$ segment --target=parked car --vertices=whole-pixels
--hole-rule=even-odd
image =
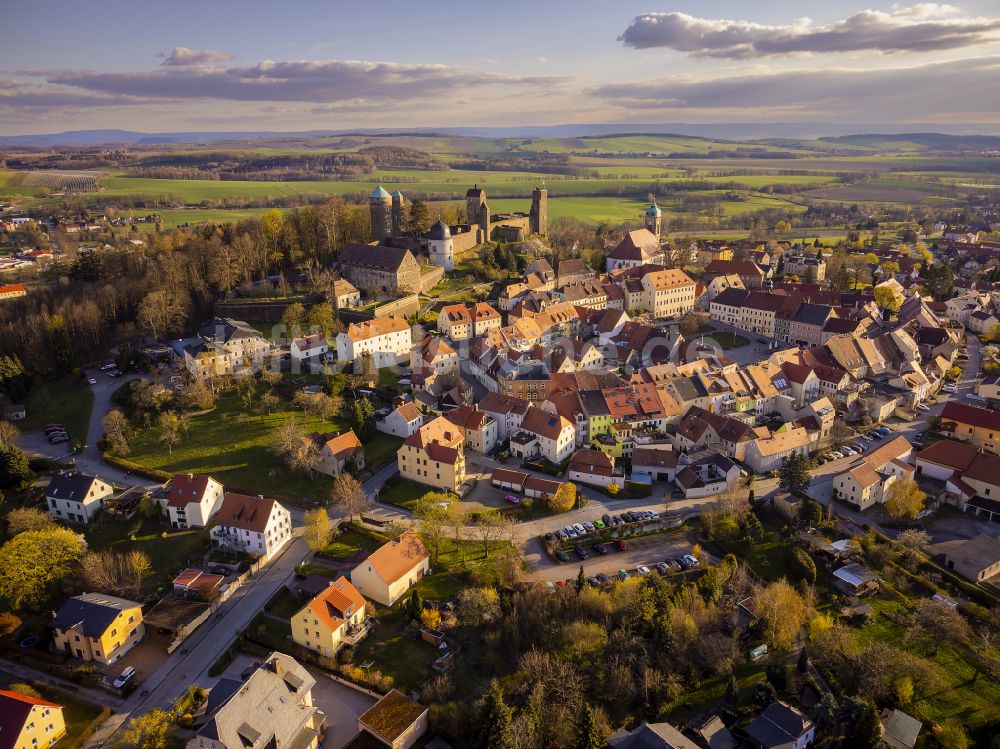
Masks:
[[[671,572],[676,572],[685,569],[677,561],[672,559],[668,559],[663,563],[669,568]]]
[[[610,527],[614,524],[612,516],[609,514],[604,514],[601,519],[605,526]]]
[[[564,551],[560,549],[555,552],[555,556],[559,563],[564,563],[569,562],[570,558],[568,554]]]
[[[922,403],[918,404],[917,404],[916,408],[921,411],[924,412],[929,412],[931,409],[926,405]]]
[[[630,575],[626,569],[623,568],[618,570],[618,577],[621,581],[625,581],[629,579]]]
[[[591,533],[595,530],[595,527],[593,523],[589,521],[587,521],[583,523],[584,529],[585,527],[586,532]]]
[[[850,447],[842,447],[841,452],[848,456],[853,456],[857,454],[855,450]]]
[[[644,565],[639,565],[636,569],[637,573],[642,576],[647,576],[651,573],[648,567]]]
[[[581,524],[578,523],[573,525],[574,530],[576,531],[577,535],[585,535],[586,531],[585,527]]]
[[[600,555],[606,555],[609,551],[606,545],[602,543],[594,544],[593,548],[596,553]]]
[[[597,588],[600,584],[596,576],[591,576],[587,578],[588,585],[589,583],[591,587]]]
[[[565,530],[560,529],[560,530],[555,531],[555,536],[561,541],[568,540],[569,537]]]
[[[586,550],[583,546],[579,545],[575,547],[575,551],[578,557],[582,560],[586,560],[590,557]]]
[[[213,574],[225,576],[231,574],[231,570],[229,568],[222,566],[213,566],[210,570]]]
[[[508,494],[505,496],[505,500],[510,503],[515,505],[520,503],[520,498],[514,495]]]
[[[876,432],[884,436],[890,435],[892,430],[888,428],[883,426],[875,429]]]
[[[692,555],[689,554],[682,557],[687,563],[690,568],[697,567],[700,563],[698,559]]]
[[[119,689],[123,688],[135,675],[136,672],[134,667],[128,665],[114,681],[113,684],[114,688]]]
[[[623,540],[619,540],[615,542],[616,546],[619,551],[627,551],[629,548],[629,544]]]
[[[602,530],[605,528],[605,524],[600,520],[596,518],[593,522],[593,525],[595,529]]]
[[[667,575],[670,571],[670,567],[664,562],[660,562],[655,565],[655,569],[662,575]]]
[[[599,573],[595,576],[602,586],[606,586],[610,584],[610,578],[604,573]]]
[[[572,525],[568,525],[562,530],[568,538],[575,538],[577,534],[576,530]]]
[[[88,384],[93,385],[97,385],[97,380],[94,378],[89,378],[88,380]]]
[[[63,434],[52,436],[47,440],[52,444],[59,444],[68,442],[69,438],[67,434],[63,433]]]
[[[843,453],[839,451],[835,451],[831,453],[831,455],[835,460],[838,459],[845,457],[844,453]]]
[[[866,450],[866,446],[862,443],[859,442],[852,445],[852,448],[856,450],[857,452],[862,453]]]

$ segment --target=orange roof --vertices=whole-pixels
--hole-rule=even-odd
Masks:
[[[192,502],[201,503],[211,479],[207,474],[176,474],[171,482],[167,506],[181,508]]]
[[[365,340],[395,332],[401,332],[410,328],[405,318],[391,315],[356,324],[351,324],[347,331],[347,336],[354,341]]]
[[[255,497],[232,492],[226,492],[218,516],[218,525],[238,528],[262,533],[266,530],[267,524],[275,505],[279,504],[274,499]]]
[[[443,307],[441,311],[446,317],[449,322],[459,324],[472,322],[472,317],[466,305],[462,304],[454,304]]]
[[[307,604],[307,608],[316,618],[321,620],[332,630],[336,630],[349,618],[365,606],[365,599],[355,587],[345,577],[341,576]]]
[[[362,448],[362,443],[356,434],[352,429],[342,434],[336,435],[313,435],[314,439],[328,449],[331,454],[338,460],[349,457],[355,453],[355,451]]]
[[[0,293],[21,292],[25,292],[26,294],[26,289],[24,285],[19,283],[14,284],[0,285]]]
[[[428,557],[428,553],[423,544],[413,531],[406,531],[396,539],[388,542],[371,554],[363,564],[368,564],[384,583],[391,584],[398,580]]]
[[[474,318],[478,321],[494,319],[500,319],[500,315],[498,311],[493,308],[488,302],[480,302],[475,305],[473,312]]]
[[[403,404],[396,409],[397,413],[404,418],[407,423],[411,423],[418,420],[422,417],[421,411],[413,401],[408,402]]]
[[[651,272],[646,276],[653,288],[658,290],[674,288],[682,286],[692,286],[696,283],[685,273],[678,269],[669,269],[664,271]]]

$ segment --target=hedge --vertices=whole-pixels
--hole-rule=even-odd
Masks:
[[[102,458],[104,462],[110,465],[134,474],[153,480],[165,482],[173,477],[173,474],[157,469],[150,468],[120,457],[111,455],[108,453],[103,453]]]

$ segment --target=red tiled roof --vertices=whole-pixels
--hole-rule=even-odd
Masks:
[[[1000,413],[991,410],[949,401],[945,406],[941,414],[942,422],[954,421],[960,423],[986,429],[1000,430]]]
[[[178,474],[172,479],[167,503],[169,507],[182,508],[191,502],[199,503],[203,498],[211,478],[204,474]]]

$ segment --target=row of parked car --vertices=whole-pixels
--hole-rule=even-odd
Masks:
[[[609,529],[636,522],[646,522],[658,519],[660,514],[650,511],[629,511],[618,515],[605,514],[599,519],[568,525],[563,529],[548,533],[544,537],[547,542],[557,539],[562,542],[588,535],[597,531]]]
[[[602,572],[587,577],[588,584],[592,587],[597,588],[610,586],[615,578],[620,581],[626,581],[634,575],[643,576],[650,576],[654,571],[664,576],[673,573],[693,569],[699,566],[699,560],[692,555],[688,554],[674,559],[670,559],[650,566],[640,565],[633,570],[621,568],[614,577]],[[551,589],[558,587],[566,587],[574,584],[576,580],[568,579],[556,583],[548,582],[547,586]]]
[[[873,446],[875,442],[880,441],[893,432],[885,427],[878,427],[878,428],[866,434],[861,435],[856,442],[850,445],[841,447],[834,451],[822,455],[816,460],[821,464],[845,457],[854,456],[864,453],[867,449]]]
[[[52,444],[57,444],[64,443],[69,441],[69,436],[65,426],[61,424],[54,423],[46,424],[45,431],[46,439]]]

